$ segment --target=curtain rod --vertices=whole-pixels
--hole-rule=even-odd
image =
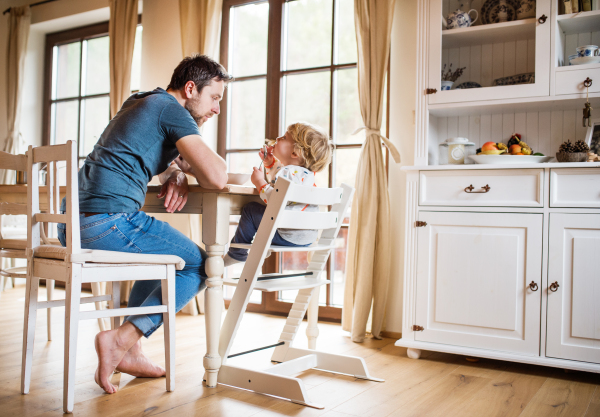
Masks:
[[[31,4],[28,6],[32,7],[56,1],[58,0],[45,0],[35,3]],[[10,6],[9,8],[4,11],[3,10],[3,15],[9,12],[12,8]]]

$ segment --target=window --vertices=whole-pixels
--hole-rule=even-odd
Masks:
[[[304,121],[321,126],[329,132],[335,146],[333,160],[328,169],[316,174],[317,186],[334,187],[344,183],[354,185],[357,165],[365,133],[351,134],[363,125],[359,107],[357,71],[357,50],[354,23],[354,0],[266,0],[262,1],[224,0],[220,61],[235,78],[226,91],[219,120],[218,153],[227,160],[229,172],[249,172],[260,163],[257,154],[266,138],[272,139],[284,133],[289,124],[299,121]],[[320,318],[340,320],[343,298],[348,227],[346,222],[338,237],[338,248],[332,253],[325,273],[332,282],[320,290]],[[254,292],[248,310],[275,313],[287,313],[296,295],[295,291],[276,294]],[[268,272],[306,270],[306,252],[287,252],[278,257],[273,256],[264,262]],[[239,277],[240,268],[229,268],[228,273]]]
[[[109,74],[109,49],[108,22],[47,35],[46,42],[46,105],[44,129],[44,144],[60,144],[72,139],[78,143],[80,165],[91,151],[110,119],[109,114],[110,109],[109,98],[110,87]],[[131,84],[132,92],[138,91],[140,83],[142,26],[137,26],[132,69]]]

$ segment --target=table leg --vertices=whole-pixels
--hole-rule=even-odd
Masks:
[[[203,200],[202,237],[208,256],[205,266],[205,270],[208,277],[206,281],[207,288],[205,292],[205,308],[206,338],[207,352],[203,360],[207,387],[216,387],[217,383],[218,372],[222,362],[218,352],[222,309],[223,309],[222,278],[224,267],[222,256],[229,237],[230,200],[228,195],[206,193]]]

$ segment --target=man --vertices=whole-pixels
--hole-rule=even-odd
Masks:
[[[159,221],[139,210],[144,204],[148,181],[157,174],[163,186],[159,197],[165,197],[165,207],[169,213],[182,209],[187,200],[188,188],[186,175],[173,162],[176,158],[188,173],[193,173],[202,187],[212,189],[223,189],[227,180],[226,162],[205,144],[200,135],[199,126],[220,111],[219,106],[226,85],[232,78],[220,64],[203,55],[195,55],[184,59],[175,69],[166,91],[160,88],[151,91],[133,94],[109,123],[79,172],[81,248],[111,250],[124,252],[177,255],[185,261],[185,268],[176,274],[176,311],[180,310],[203,288],[205,279],[204,264],[207,254],[185,236],[164,222]],[[165,375],[165,370],[152,362],[142,353],[140,340],[142,336],[149,337],[162,323],[162,314],[127,316],[123,325],[117,329],[98,333],[95,344],[99,362],[95,377],[96,382],[108,393],[115,393],[118,389],[110,383],[110,376],[116,370],[139,377],[159,377]],[[160,281],[137,281],[132,288],[128,307],[161,305]],[[65,246],[65,225],[59,225],[59,238]]]

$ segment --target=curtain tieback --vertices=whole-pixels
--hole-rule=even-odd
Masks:
[[[383,141],[385,146],[387,147],[396,163],[399,163],[401,160],[399,152],[393,143],[389,139],[382,135],[378,129],[373,129],[363,126],[354,131],[351,135],[357,135],[361,130],[366,130],[366,135],[374,134],[380,137]]]

